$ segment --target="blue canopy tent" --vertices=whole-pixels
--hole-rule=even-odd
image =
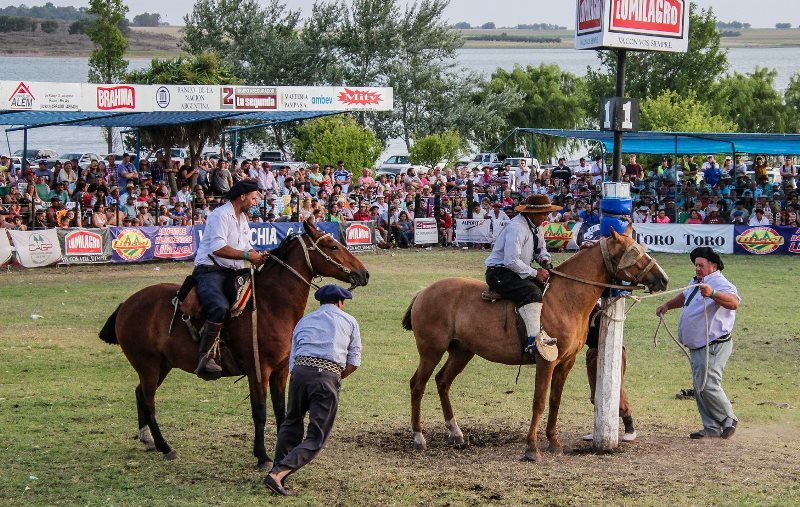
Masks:
[[[800,134],[719,133],[662,132],[648,131],[624,133],[623,152],[641,154],[668,154],[747,153],[769,155],[800,155]],[[553,136],[585,141],[593,141],[601,143],[605,151],[613,151],[614,147],[613,132],[594,130],[571,130],[528,128],[521,128],[514,131],[538,135]]]

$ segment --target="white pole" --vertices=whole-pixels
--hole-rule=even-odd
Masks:
[[[607,451],[618,448],[619,414],[619,407],[621,380],[621,367],[624,323],[625,315],[625,300],[620,298],[606,310],[611,316],[607,317],[604,313],[601,317],[598,351],[597,379],[595,395],[595,422],[593,436],[593,445],[595,449]]]

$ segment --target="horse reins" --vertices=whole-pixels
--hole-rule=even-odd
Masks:
[[[618,279],[617,274],[621,271],[634,280],[634,285],[609,284],[583,278],[565,273],[552,268],[549,273],[571,280],[590,285],[601,287],[628,291],[635,290],[643,290],[647,288],[639,284],[644,277],[656,264],[655,260],[651,258],[647,266],[637,275],[631,275],[627,269],[634,265],[642,256],[646,254],[644,247],[635,242],[629,245],[615,268],[612,262],[607,243],[607,238],[602,238],[599,243],[606,271],[615,279]],[[630,255],[635,253],[637,256]],[[623,265],[623,259],[626,263]]]
[[[310,258],[309,251],[315,251],[326,260],[344,272],[345,274],[350,275],[352,270],[334,259],[319,248],[319,243],[324,239],[333,236],[329,233],[324,233],[316,240],[311,239],[311,246],[308,246],[304,240],[304,236],[299,234],[292,237],[292,239],[298,239],[304,254],[305,260],[309,269],[313,274],[313,269]],[[271,255],[270,258],[280,264],[310,287],[318,290],[320,286],[313,282],[315,276],[308,280],[295,269],[280,258]],[[261,265],[257,269],[261,270]]]

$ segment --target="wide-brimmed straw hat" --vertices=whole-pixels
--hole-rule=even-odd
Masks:
[[[520,213],[545,214],[556,211],[560,211],[562,209],[560,206],[552,205],[548,196],[543,194],[530,195],[523,203],[515,207],[515,211]]]

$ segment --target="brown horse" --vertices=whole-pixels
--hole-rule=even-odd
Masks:
[[[419,292],[413,299],[402,321],[405,330],[413,329],[420,358],[419,365],[410,381],[411,393],[412,427],[415,449],[425,449],[426,442],[422,432],[420,409],[426,383],[445,352],[449,356],[435,377],[450,443],[458,447],[465,446],[464,438],[454,416],[449,394],[451,384],[476,354],[490,361],[509,365],[532,364],[532,360],[522,353],[522,344],[517,329],[514,305],[509,301],[491,303],[482,299],[481,294],[487,284],[473,279],[449,278],[437,282]],[[558,358],[549,363],[537,355],[533,413],[527,440],[526,459],[537,460],[541,458],[536,438],[548,388],[550,386],[549,414],[546,432],[552,452],[564,452],[555,429],[562,391],[566,378],[586,340],[590,313],[604,290],[602,286],[589,284],[585,280],[604,284],[621,280],[645,284],[652,292],[667,289],[668,277],[663,271],[630,236],[630,226],[625,235],[617,234],[577,253],[559,266],[558,271],[585,281],[577,281],[554,273],[544,299],[542,322],[548,335],[557,338]]]
[[[367,284],[369,275],[363,264],[329,234],[324,234],[307,222],[303,223],[305,234],[290,234],[275,251],[254,277],[256,299],[259,364],[255,364],[252,337],[251,310],[247,310],[235,319],[228,318],[224,324],[230,336],[228,347],[248,378],[252,413],[255,429],[253,453],[261,468],[270,468],[272,460],[264,447],[264,428],[266,420],[266,392],[269,387],[276,421],[278,428],[285,417],[285,394],[292,331],[304,313],[312,279],[319,276],[333,277],[359,287]],[[108,343],[119,344],[140,378],[135,391],[138,413],[139,437],[147,450],[158,449],[166,459],[174,459],[176,454],[163,437],[155,416],[155,392],[172,368],[178,368],[190,373],[195,370],[199,345],[192,339],[187,327],[178,318],[169,331],[173,315],[172,299],[179,287],[173,284],[157,284],[142,289],[124,301],[110,317],[100,333],[100,338]],[[260,369],[261,379],[259,383],[256,368]]]

